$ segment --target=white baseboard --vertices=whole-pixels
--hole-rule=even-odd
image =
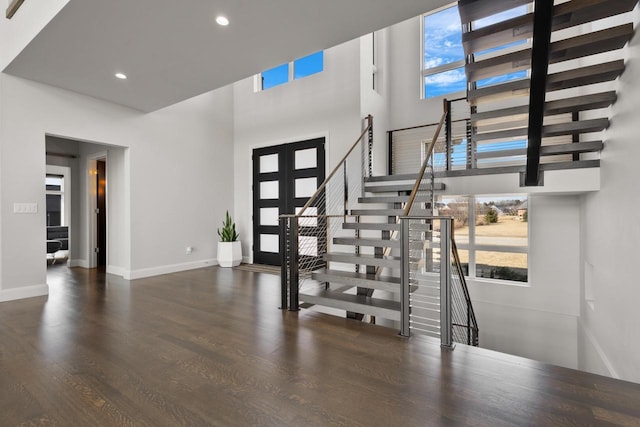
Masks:
[[[132,280],[142,278],[172,273],[207,267],[218,264],[217,259],[206,259],[208,260],[203,260],[185,263],[161,266],[142,269],[129,271],[123,271],[123,277],[128,280]]]
[[[106,273],[120,276],[124,277],[127,273],[127,272],[128,271],[121,267],[109,265],[107,265],[106,269]]]
[[[68,263],[68,267],[73,267],[90,268],[88,260],[82,259],[70,259]]]
[[[49,289],[47,284],[42,284],[40,285],[35,285],[16,288],[4,289],[0,290],[0,302],[4,302],[22,299],[48,295]]]
[[[582,331],[590,344],[596,352],[602,363],[608,372],[610,377],[617,379],[621,379],[619,375],[600,344],[593,333],[585,326],[581,319],[578,319],[578,326]]]

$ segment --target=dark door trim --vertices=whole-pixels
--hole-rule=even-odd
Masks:
[[[261,148],[253,150],[253,250],[254,264],[280,265],[281,259],[280,253],[263,251],[261,245],[261,235],[271,235],[279,236],[279,225],[260,225],[260,208],[278,208],[278,215],[295,213],[295,209],[304,206],[309,197],[296,197],[295,190],[296,179],[311,178],[316,178],[316,188],[325,180],[325,137],[303,141]],[[305,150],[316,148],[316,167],[295,169],[296,151]],[[261,199],[261,183],[268,181],[278,181],[278,199]],[[278,155],[278,170],[264,173],[260,173],[260,157],[274,154]]]

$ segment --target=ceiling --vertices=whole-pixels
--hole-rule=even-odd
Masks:
[[[114,0],[71,0],[59,13],[7,67],[4,72],[149,112],[229,84],[274,66],[341,43],[418,15],[441,5],[449,0]],[[227,16],[231,24],[223,28],[214,22],[217,15]],[[124,72],[129,78],[121,81],[113,76],[117,72]]]

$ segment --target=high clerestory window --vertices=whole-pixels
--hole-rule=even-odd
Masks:
[[[263,72],[259,76],[259,83],[258,90],[264,90],[312,75],[323,71],[324,67],[324,59],[323,50],[301,58],[288,63],[283,64]]]
[[[439,215],[453,216],[454,220],[454,234],[464,271],[470,279],[489,279],[528,283],[528,270],[529,218],[528,199],[526,195],[496,196],[483,195],[481,196],[440,196],[437,205]]]
[[[422,16],[422,50],[421,98],[426,99],[465,91],[468,87],[464,68],[465,62],[465,54],[462,43],[462,27],[457,5],[454,4]],[[528,7],[522,6],[476,21],[471,24],[474,29],[485,27],[526,13]],[[520,71],[482,80],[476,82],[477,87],[489,86],[507,81],[526,77],[527,71]],[[497,47],[476,54],[476,60],[503,54],[505,49],[518,48],[528,41],[521,41]]]

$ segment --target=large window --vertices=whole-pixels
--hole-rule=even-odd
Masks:
[[[323,51],[320,51],[296,60],[289,63],[283,64],[263,72],[259,76],[260,83],[259,90],[264,90],[287,83],[290,81],[300,79],[323,71],[324,65],[324,60]]]
[[[464,68],[465,62],[465,54],[462,43],[462,26],[457,6],[456,4],[422,16],[422,92],[421,96],[425,99],[465,91],[468,87]],[[527,10],[526,6],[521,6],[471,23],[474,29],[485,27],[524,14]],[[484,87],[526,77],[526,70],[484,79],[476,82],[477,87]],[[521,41],[497,47],[476,54],[474,59],[479,60],[504,53],[506,49],[520,48],[527,41]]]
[[[499,196],[441,196],[438,203],[438,211],[440,215],[450,215],[454,217],[454,233],[464,270],[470,278],[493,279],[521,282],[528,282],[528,197],[522,195],[508,196]]]

